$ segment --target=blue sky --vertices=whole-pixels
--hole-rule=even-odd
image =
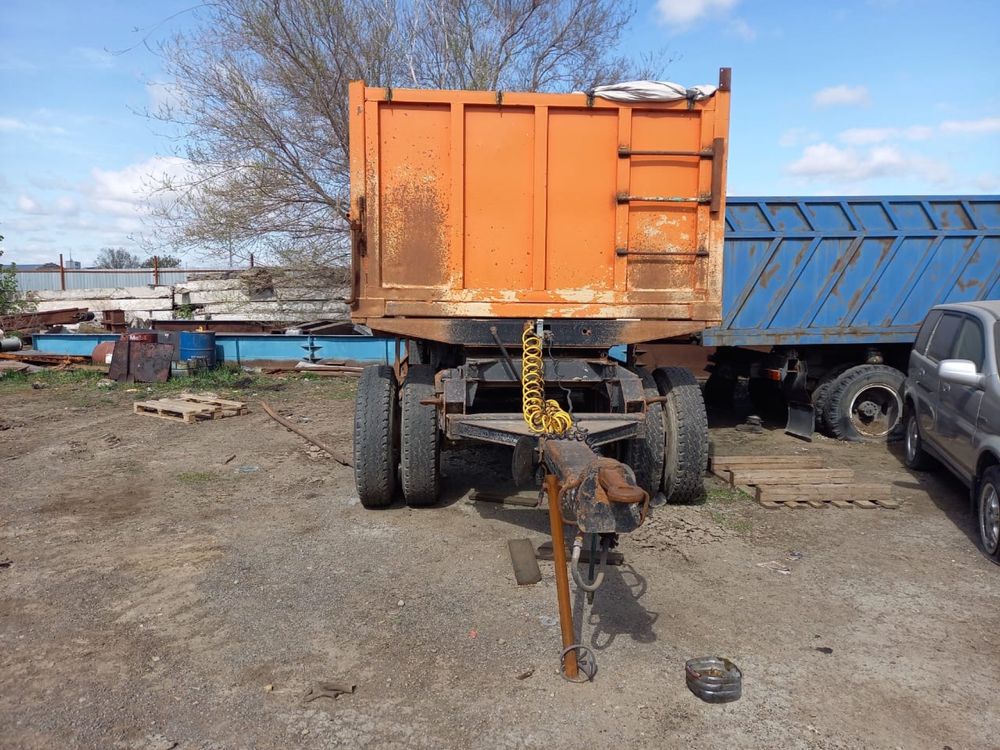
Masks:
[[[997,52],[1000,1],[848,0],[837,2],[778,0],[641,0],[624,50],[666,48],[671,59],[666,77],[686,84],[715,82],[720,65],[734,68],[729,183],[731,195],[1000,193],[1000,56]],[[6,236],[4,262],[36,263],[57,259],[59,252],[88,263],[104,245],[126,245],[141,253],[137,240],[144,232],[143,192],[151,174],[183,170],[162,128],[137,114],[168,94],[159,59],[141,45],[122,53],[152,31],[152,40],[188,22],[187,14],[156,25],[193,2],[6,0],[0,4],[0,233]]]

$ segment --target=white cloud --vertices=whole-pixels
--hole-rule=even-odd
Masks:
[[[990,118],[983,118],[978,120],[962,121],[946,121],[941,124],[941,131],[946,133],[963,134],[974,134],[1000,132],[1000,117],[994,117]]]
[[[870,145],[887,141],[903,139],[913,141],[927,140],[934,135],[934,128],[926,126],[912,126],[904,128],[853,128],[842,131],[838,136],[839,141],[852,145]]]
[[[796,147],[804,144],[821,140],[822,138],[821,134],[815,131],[805,128],[790,128],[782,133],[778,142],[781,147]]]
[[[15,203],[17,210],[23,214],[35,216],[71,216],[76,214],[79,209],[77,201],[69,196],[59,196],[50,201],[42,201],[33,196],[25,194],[20,194]]]
[[[867,87],[862,85],[852,86],[845,84],[841,84],[819,90],[813,96],[813,104],[818,107],[869,105],[870,97]]]
[[[740,0],[657,0],[656,8],[660,18],[666,24],[682,28],[686,28],[710,14],[727,11],[734,7]]]
[[[23,213],[32,214],[39,214],[43,213],[41,206],[37,201],[29,196],[23,194],[18,196],[16,203],[17,210]]]
[[[157,156],[128,166],[120,170],[105,170],[96,168],[91,171],[91,180],[84,188],[84,192],[94,210],[111,216],[128,217],[144,216],[146,204],[156,183],[168,179],[178,179],[187,173],[188,161],[178,157],[161,157]]]
[[[806,147],[800,158],[787,166],[785,171],[790,175],[809,181],[830,181],[840,183],[856,183],[884,177],[917,177],[939,186],[951,180],[951,170],[946,164],[905,152],[893,145],[879,145],[864,149],[850,147],[844,148],[824,142]]]
[[[64,134],[67,132],[63,127],[48,125],[7,116],[0,116],[0,132],[15,133],[23,133],[28,135],[49,134]]]
[[[726,29],[727,33],[733,36],[739,37],[745,41],[752,41],[756,39],[757,33],[755,29],[747,22],[741,18],[734,18],[727,24]]]
[[[79,47],[74,49],[75,54],[79,57],[85,67],[89,67],[99,69],[111,69],[114,65],[114,55],[106,50],[88,47]]]
[[[146,84],[147,93],[149,98],[150,108],[152,113],[164,112],[177,109],[183,103],[184,99],[181,90],[175,84],[168,82],[154,80]]]
[[[32,193],[23,192],[11,197],[4,213],[1,233],[6,235],[5,245],[11,258],[23,262],[50,260],[51,248],[72,250],[79,258],[86,258],[105,245],[122,245],[135,247],[146,228],[145,221],[149,214],[151,200],[170,200],[168,192],[151,198],[151,190],[161,178],[180,178],[188,173],[187,160],[175,157],[153,157],[117,170],[94,168],[86,181],[75,183],[54,180],[47,188],[36,184]]]

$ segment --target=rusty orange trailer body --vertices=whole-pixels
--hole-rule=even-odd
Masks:
[[[353,231],[352,318],[380,332],[447,343],[462,344],[460,320],[537,318],[608,321],[619,343],[634,343],[693,333],[720,322],[726,164],[729,117],[729,75],[724,68],[716,94],[701,101],[619,103],[583,95],[384,89],[353,82],[350,89],[350,215]]]

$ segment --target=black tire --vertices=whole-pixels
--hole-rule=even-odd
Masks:
[[[711,373],[705,385],[703,393],[706,406],[726,410],[734,409],[734,396],[736,385],[736,379],[730,375],[724,374],[718,370]]]
[[[656,369],[653,374],[660,394],[666,397],[664,404],[665,450],[662,489],[669,503],[693,503],[702,500],[705,494],[704,477],[707,466],[709,447],[707,419],[704,401],[701,390],[693,374],[685,368],[666,367]]]
[[[849,368],[834,381],[824,407],[824,421],[832,436],[844,440],[874,442],[885,441],[900,425],[903,414],[902,391],[905,377],[902,372],[886,365],[866,365]]]
[[[851,365],[844,365],[832,369],[820,378],[811,395],[816,421],[816,430],[826,432],[825,411],[827,401],[834,382],[841,375],[848,369],[850,369]]]
[[[396,379],[392,368],[384,365],[370,365],[364,369],[358,382],[354,426],[354,447],[353,452],[356,487],[362,505],[370,509],[385,508],[392,504],[397,488],[397,469],[399,462],[399,421]]]
[[[930,458],[923,448],[917,415],[913,410],[908,408],[905,419],[904,461],[907,467],[913,470],[923,470],[929,467]]]
[[[984,472],[977,485],[976,512],[976,524],[979,531],[981,545],[985,553],[994,561],[1000,561],[1000,466],[993,465]]]
[[[440,466],[440,442],[436,406],[421,404],[421,400],[435,398],[435,369],[428,365],[410,365],[401,392],[401,474],[403,494],[407,504],[413,507],[432,506],[438,499],[441,489]]]
[[[646,417],[644,421],[645,437],[629,441],[628,445],[626,462],[634,471],[637,484],[653,498],[660,488],[664,467],[664,448],[665,444],[664,411],[661,404],[655,403],[647,406]],[[653,398],[660,395],[656,381],[650,373],[643,368],[637,368],[636,372],[642,380],[647,398]]]

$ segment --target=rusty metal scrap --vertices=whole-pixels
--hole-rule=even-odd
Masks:
[[[265,413],[275,421],[314,445],[326,452],[336,461],[345,466],[353,466],[353,461],[341,452],[322,442],[316,438],[306,433],[286,419],[277,414],[267,402],[261,401],[261,406]]]

